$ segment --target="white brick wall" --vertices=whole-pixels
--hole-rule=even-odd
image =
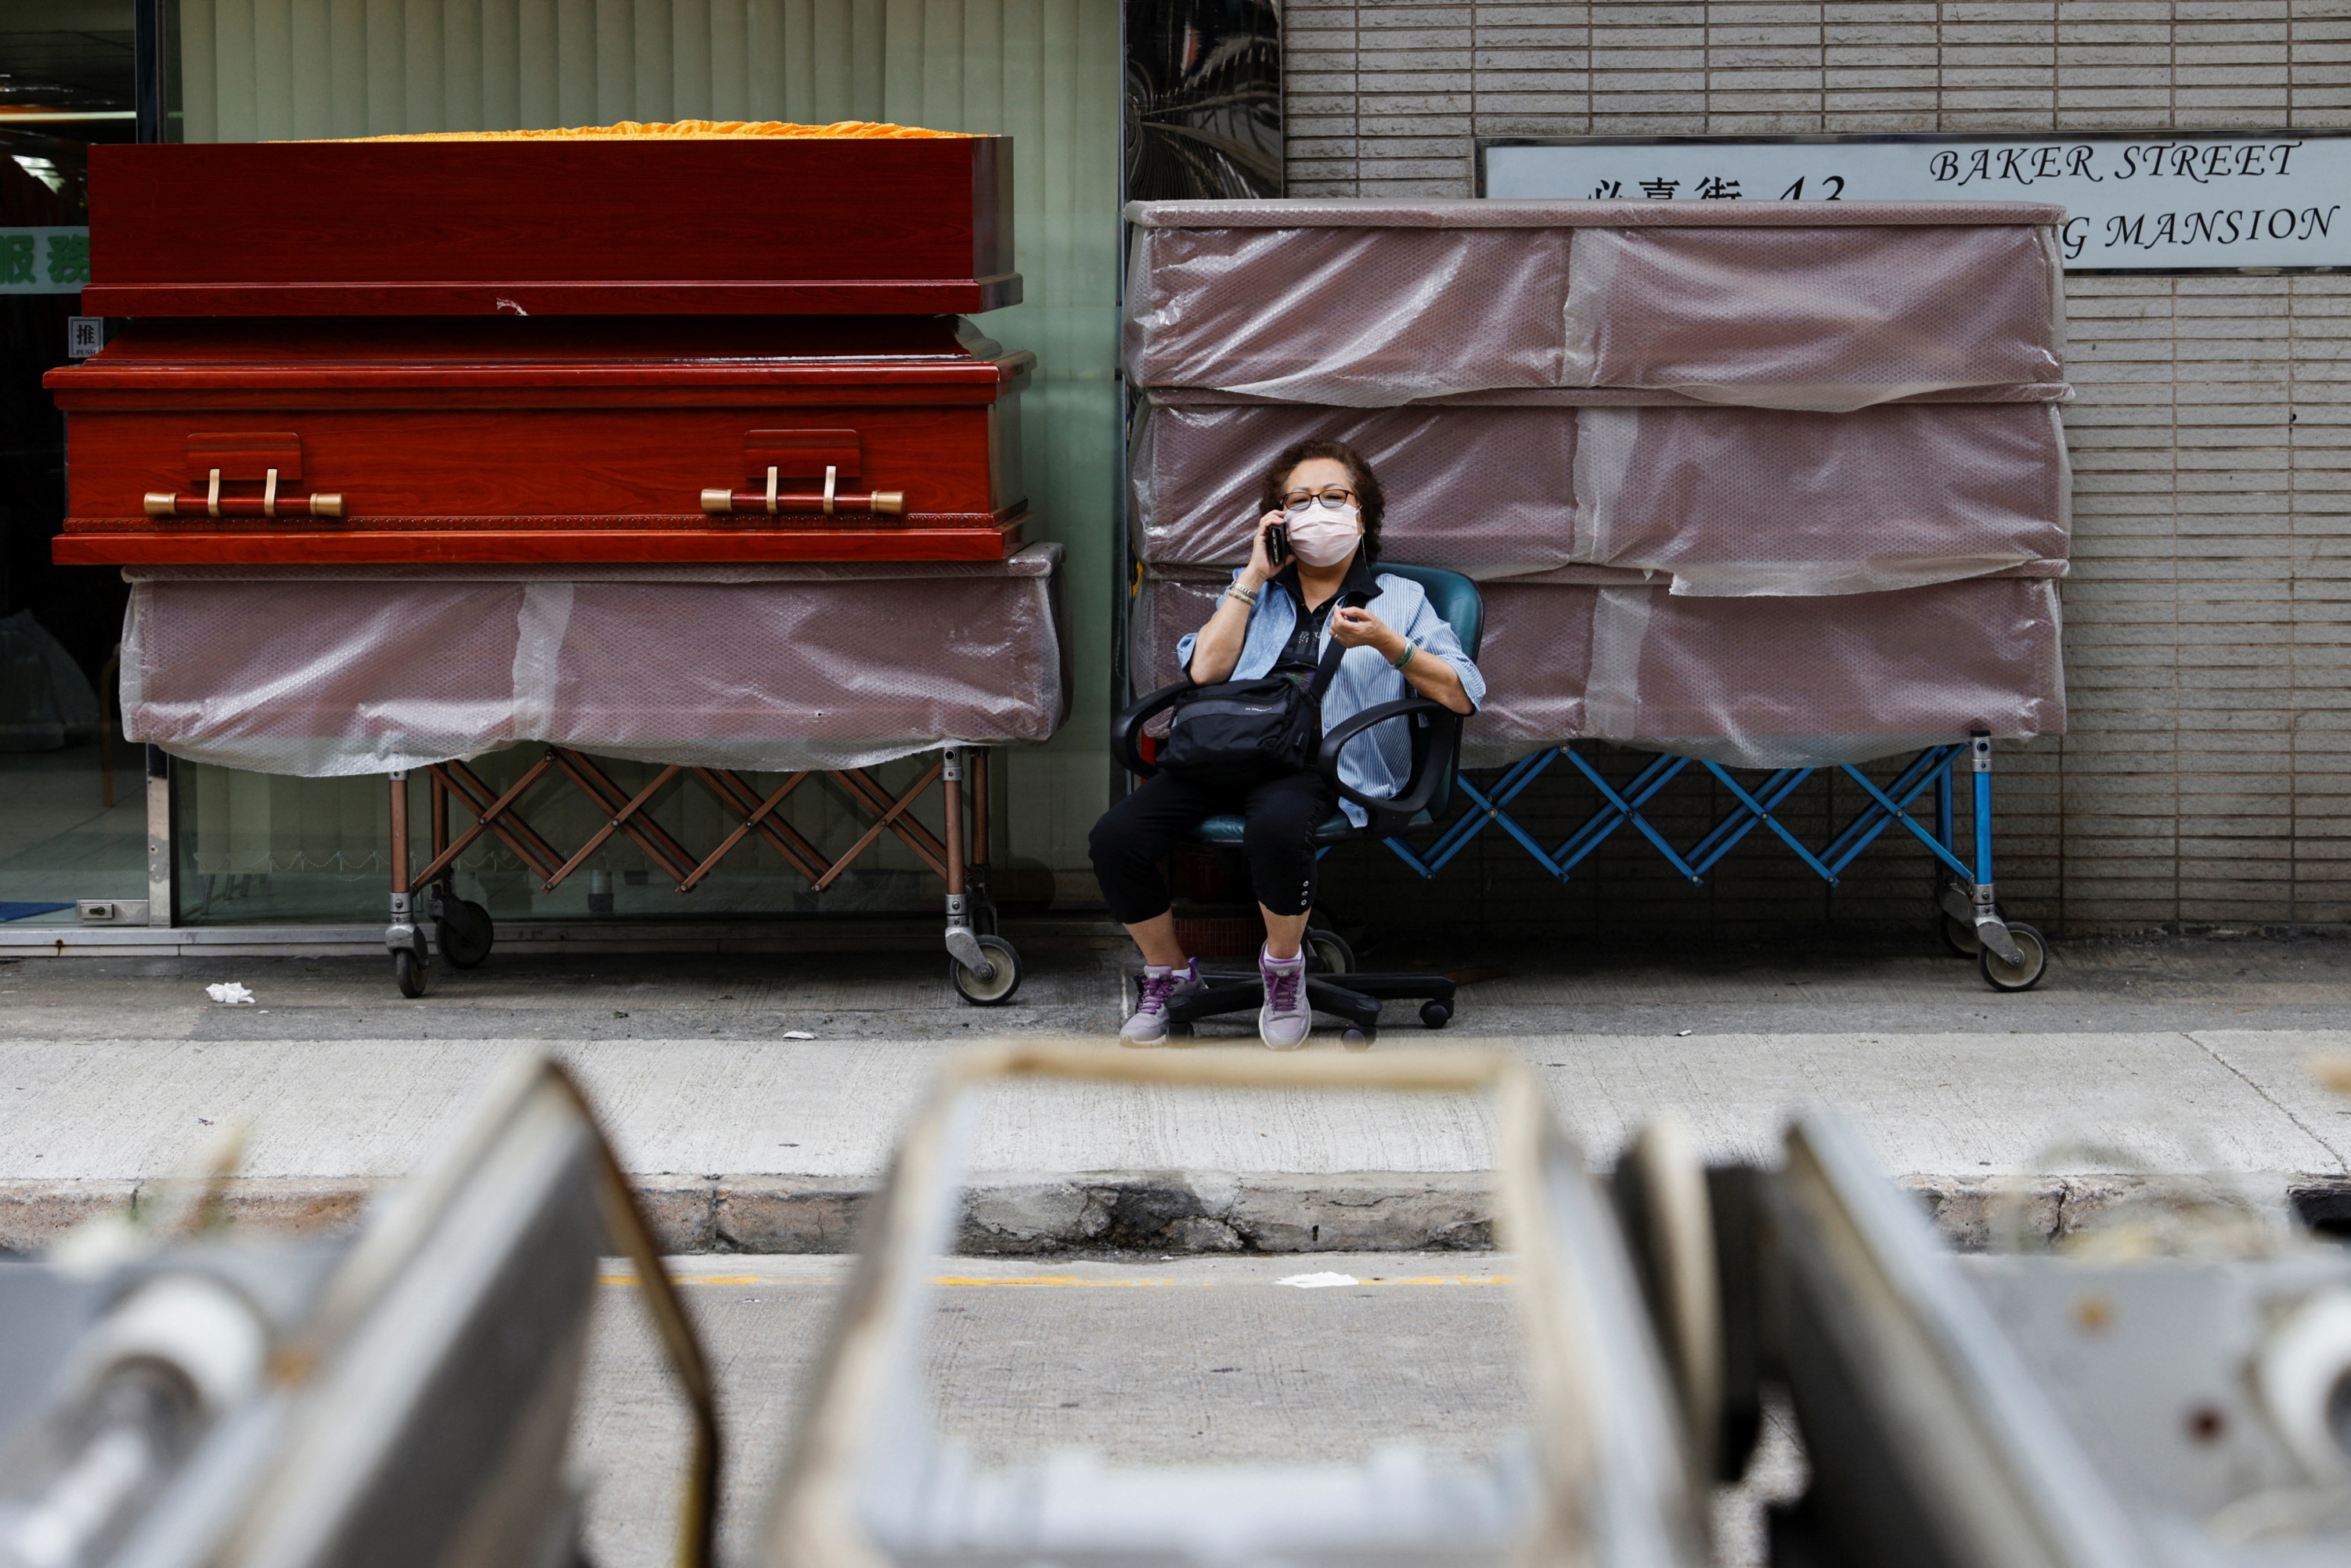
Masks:
[[[2351,277],[2138,277],[2071,280],[2076,570],[2065,591],[2073,731],[2004,758],[2001,883],[2015,914],[2073,932],[2183,925],[2248,925],[2351,922]],[[1372,0],[1289,0],[1287,47],[1290,193],[1467,195],[1474,136],[2334,128],[2351,125],[2351,0],[1981,0],[1962,4],[1521,3],[1433,5]],[[1888,852],[1821,906],[1825,915],[1879,923],[1909,902],[1920,857]],[[1788,885],[1755,865],[1755,894]],[[1484,862],[1514,880],[1501,845]],[[1715,897],[1717,922],[1741,918]]]

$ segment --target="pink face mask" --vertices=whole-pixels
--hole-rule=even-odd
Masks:
[[[1332,507],[1320,504],[1311,504],[1286,517],[1286,535],[1290,551],[1308,566],[1327,567],[1343,562],[1360,543],[1362,533],[1357,507],[1352,505]]]

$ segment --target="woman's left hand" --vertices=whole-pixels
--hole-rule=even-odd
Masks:
[[[1332,637],[1346,647],[1372,646],[1391,658],[1403,648],[1403,639],[1369,610],[1343,606],[1332,612],[1331,630]]]
[[[1393,664],[1405,654],[1407,641],[1368,610],[1343,607],[1334,610],[1331,622],[1332,637],[1347,647],[1370,646]],[[1410,659],[1401,670],[1405,683],[1415,693],[1439,702],[1453,712],[1467,715],[1475,711],[1457,672],[1444,658],[1434,656]]]

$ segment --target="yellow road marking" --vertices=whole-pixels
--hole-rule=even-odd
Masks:
[[[1066,1275],[996,1278],[945,1275],[931,1278],[930,1284],[949,1287],[1093,1288],[1209,1287],[1219,1283],[1216,1281],[1135,1280],[1097,1279]],[[1516,1283],[1513,1276],[1428,1275],[1406,1277],[1363,1279],[1359,1284],[1437,1286]],[[737,1286],[783,1283],[790,1276],[737,1275],[672,1275],[674,1284]],[[635,1274],[601,1274],[597,1282],[609,1285],[635,1285],[640,1281]]]
[[[1131,1288],[1180,1285],[1181,1281],[1167,1280],[1113,1280],[1060,1275],[1047,1276],[997,1278],[956,1276],[935,1276],[930,1281],[933,1285],[957,1287],[1115,1287]],[[1200,1284],[1211,1284],[1215,1281],[1196,1281]]]

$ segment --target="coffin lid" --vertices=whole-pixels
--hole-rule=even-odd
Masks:
[[[81,295],[86,311],[110,316],[907,314],[977,312],[1019,302],[1022,287],[1014,267],[1011,139],[960,136],[915,139],[691,138],[104,145],[89,150],[91,280]]]

